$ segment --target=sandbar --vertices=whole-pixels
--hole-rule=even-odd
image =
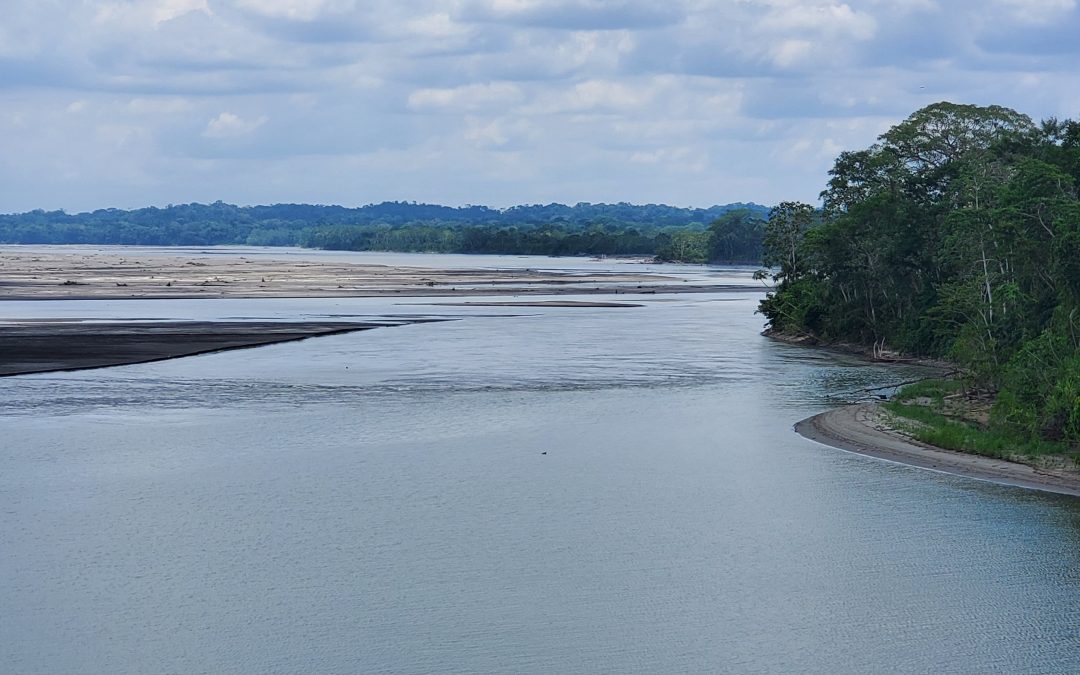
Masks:
[[[927,445],[905,435],[892,426],[886,412],[878,404],[857,404],[842,407],[813,416],[796,424],[794,429],[804,437],[836,448],[917,467],[1008,485],[1080,497],[1080,468],[1066,466],[1040,467],[983,456],[952,451]]]
[[[75,370],[150,362],[220,351],[251,347],[370,329],[403,323],[307,322],[249,321],[242,322],[196,321],[134,323],[130,322],[69,322],[35,321],[0,325],[0,376]]]
[[[623,308],[644,307],[639,303],[562,300],[539,300],[537,301],[472,301],[450,302],[426,303],[435,306],[468,306],[491,307],[542,307],[565,308]]]
[[[40,249],[9,246],[0,248],[0,301],[237,298],[294,298],[507,296],[761,292],[758,285],[735,286],[688,282],[680,278],[653,274],[522,269],[440,269],[331,261],[283,260],[270,257],[235,255],[152,255],[138,249],[97,251]],[[138,363],[367,329],[380,325],[339,322],[67,322],[60,320],[35,321],[25,316],[16,322],[0,323],[0,376],[102,367]],[[616,307],[641,306],[635,304],[568,300],[518,300],[460,303],[478,306],[558,307]]]
[[[633,294],[743,292],[761,293],[760,285],[723,285],[687,282],[678,278],[656,274],[558,271],[529,269],[437,269],[352,263],[217,255],[205,257],[144,255],[108,252],[45,252],[6,247],[0,249],[0,300],[95,299],[290,298],[341,297],[402,297]]]

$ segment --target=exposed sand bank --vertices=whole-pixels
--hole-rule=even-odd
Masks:
[[[988,457],[957,452],[926,445],[901,433],[890,425],[887,413],[877,404],[860,404],[841,407],[809,418],[796,424],[794,429],[806,438],[841,449],[914,466],[1004,484],[1080,497],[1080,469],[1069,467],[1037,467]]]
[[[688,283],[672,277],[623,273],[581,273],[519,269],[433,269],[332,262],[297,261],[223,256],[204,257],[123,255],[112,253],[42,253],[26,252],[0,248],[0,300],[81,299],[181,299],[219,297],[251,298],[270,297],[397,297],[659,293],[683,293],[729,291],[761,291],[760,286],[722,286]]]
[[[202,257],[85,251],[38,251],[0,247],[0,300],[34,300],[357,297],[430,297],[713,292],[722,290],[759,292],[757,286],[733,287],[686,283],[677,278],[633,273],[540,271],[533,269],[434,269],[339,262],[304,261],[216,254]],[[372,328],[383,324],[335,322],[128,322],[88,323],[30,319],[0,324],[0,376],[138,363]],[[638,304],[573,300],[457,302],[477,306],[563,307],[634,307]]]
[[[574,307],[581,308],[628,308],[645,306],[638,303],[616,302],[580,301],[570,300],[544,300],[540,301],[471,301],[426,303],[435,306],[469,306],[492,307],[547,307],[570,308]]]
[[[219,322],[85,323],[39,321],[0,325],[0,376],[95,368],[148,362],[219,351],[249,347],[362,330],[397,324],[334,322]]]

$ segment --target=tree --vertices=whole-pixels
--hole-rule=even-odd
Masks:
[[[713,262],[734,262],[758,264],[762,262],[762,248],[765,226],[765,220],[748,209],[735,209],[714,220],[708,227],[708,261]]]
[[[797,280],[802,274],[800,248],[806,234],[815,223],[815,209],[810,205],[799,202],[783,202],[770,211],[768,223],[765,227],[764,248],[764,265],[778,267],[779,271],[774,276],[775,280],[787,279],[793,281]]]
[[[695,232],[683,230],[673,233],[666,244],[658,248],[656,255],[657,259],[664,261],[692,263],[704,263],[707,259],[708,234],[704,232]]]

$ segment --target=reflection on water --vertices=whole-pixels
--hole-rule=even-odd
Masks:
[[[881,366],[764,340],[750,299],[723,303],[704,295],[628,309],[423,308],[459,321],[389,328],[139,366],[5,379],[0,419],[6,439],[0,461],[1,661],[10,672],[883,672],[1064,673],[1080,671],[1080,508],[1071,500],[916,470],[825,448],[792,434],[791,423],[825,407],[829,396],[909,378],[911,368]],[[168,303],[180,318],[401,314],[402,306],[371,300]],[[58,316],[161,315],[163,306],[56,304]]]

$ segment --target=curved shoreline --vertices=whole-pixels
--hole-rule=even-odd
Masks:
[[[912,466],[1007,485],[1071,496],[1080,497],[1080,471],[1056,471],[979,455],[968,454],[930,446],[900,434],[885,423],[880,406],[873,404],[855,404],[827,411],[798,422],[793,429],[803,437],[839,449]]]
[[[190,356],[226,351],[419,322],[344,322],[316,321],[296,322],[274,321],[171,321],[141,323],[127,322],[83,323],[41,322],[14,324],[0,324],[0,377],[82,370],[155,362]]]

